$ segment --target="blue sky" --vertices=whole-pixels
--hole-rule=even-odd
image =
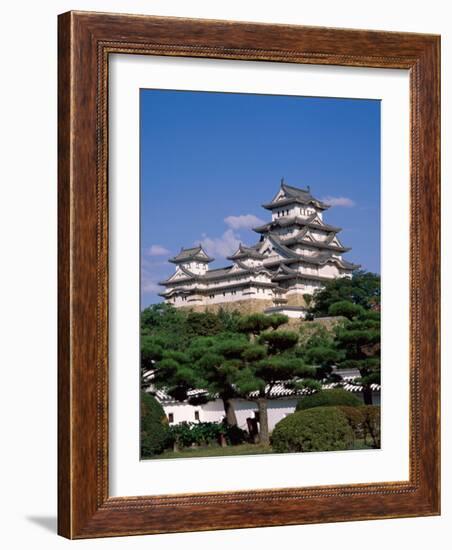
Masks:
[[[142,307],[161,301],[158,283],[174,272],[174,265],[166,261],[181,248],[203,243],[207,251],[217,259],[210,267],[218,267],[231,263],[225,257],[234,251],[240,241],[246,244],[254,244],[260,236],[249,227],[270,220],[270,212],[261,207],[262,203],[270,201],[277,192],[282,176],[289,185],[304,187],[310,185],[313,196],[332,202],[332,206],[324,215],[325,222],[343,227],[340,237],[344,245],[353,248],[344,258],[359,264],[366,270],[380,273],[380,101],[367,100],[155,90],[141,90],[140,124],[141,128],[141,267]]]

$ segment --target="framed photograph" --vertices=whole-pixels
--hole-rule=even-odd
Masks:
[[[59,533],[67,539],[432,515],[440,514],[439,365],[439,181],[439,36],[429,35],[80,12],[69,12],[59,16]]]

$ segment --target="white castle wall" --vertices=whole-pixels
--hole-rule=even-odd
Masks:
[[[221,422],[225,415],[222,399],[218,399],[199,406],[193,406],[186,403],[178,403],[162,404],[167,416],[172,412],[174,420],[173,424],[178,424],[184,422],[196,422],[195,412],[198,412],[200,422]],[[269,430],[272,431],[275,425],[284,417],[294,412],[298,398],[283,398],[268,400],[268,408]],[[254,418],[257,408],[257,404],[251,401],[247,401],[242,399],[233,399],[232,402],[236,414],[238,425],[242,429],[247,430],[247,418]]]
[[[162,403],[166,415],[173,414],[173,425],[179,424],[183,422],[197,422],[195,412],[198,412],[200,422],[221,422],[225,416],[223,403],[220,398],[202,405],[194,406],[184,402],[166,403]],[[286,397],[282,398],[268,400],[268,412],[269,430],[272,431],[277,423],[284,418],[295,411],[296,405],[300,397]],[[232,402],[236,414],[238,425],[242,429],[247,430],[247,418],[254,418],[257,411],[257,405],[255,402],[242,399],[233,399]],[[373,405],[380,405],[380,392],[373,392]],[[352,394],[363,400],[361,392],[357,392]]]

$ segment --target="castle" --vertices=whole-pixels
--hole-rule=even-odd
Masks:
[[[305,295],[311,295],[327,281],[338,277],[349,276],[359,266],[343,259],[342,254],[350,250],[342,245],[337,235],[342,229],[323,222],[323,214],[330,206],[311,195],[310,188],[303,189],[287,185],[282,179],[279,190],[272,200],[262,206],[271,212],[271,222],[253,229],[261,236],[257,243],[248,247],[241,244],[234,254],[228,257],[232,264],[223,268],[209,269],[209,263],[215,259],[209,257],[201,245],[193,248],[182,248],[179,254],[169,260],[176,266],[175,273],[166,280],[159,283],[167,288],[160,295],[170,304],[176,307],[189,307],[194,310],[236,309],[243,312],[280,312],[292,317],[304,317],[306,304]]]

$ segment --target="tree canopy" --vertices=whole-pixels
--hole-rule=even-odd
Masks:
[[[309,310],[316,316],[329,315],[329,310],[331,306],[337,302],[346,301],[363,307],[366,309],[379,309],[380,303],[380,276],[373,273],[358,270],[353,273],[351,278],[346,277],[342,277],[326,282],[323,288],[316,291]]]
[[[380,313],[376,311],[365,310],[364,308],[354,309],[349,302],[344,301],[331,306],[330,311],[348,318],[345,322],[337,327],[335,337],[335,347],[340,351],[341,357],[337,364],[338,368],[357,369],[361,376],[355,382],[363,385],[363,393],[365,404],[372,405],[372,384],[380,384],[381,380],[380,371]]]

